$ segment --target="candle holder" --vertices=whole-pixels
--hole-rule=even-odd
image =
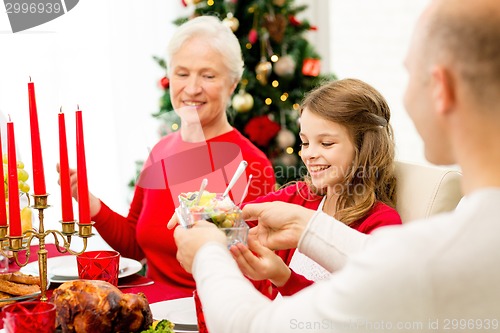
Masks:
[[[56,249],[61,253],[69,253],[73,255],[78,255],[83,253],[87,247],[87,239],[92,236],[92,227],[94,223],[86,224],[75,223],[77,221],[61,221],[62,227],[62,231],[54,230],[49,230],[45,231],[44,224],[44,210],[48,208],[47,200],[48,194],[41,195],[32,195],[34,199],[34,203],[31,207],[38,210],[39,220],[39,229],[32,228],[24,232],[22,236],[10,237],[7,233],[7,226],[0,226],[0,242],[2,245],[0,251],[3,255],[14,259],[19,268],[27,265],[31,254],[30,250],[30,246],[34,238],[39,239],[38,261],[41,294],[40,301],[48,301],[46,294],[47,286],[47,251],[45,247],[45,238],[52,233],[55,241]],[[83,239],[83,249],[80,251],[74,251],[70,249],[72,236],[77,234]],[[24,261],[19,258],[19,251],[26,251]],[[75,224],[78,224],[78,233],[75,230]],[[62,247],[59,239],[62,239]],[[5,240],[7,245],[3,246]]]

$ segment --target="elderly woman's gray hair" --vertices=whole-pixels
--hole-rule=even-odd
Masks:
[[[181,25],[174,33],[167,47],[167,65],[169,72],[171,67],[171,61],[174,54],[181,48],[184,43],[192,38],[202,37],[209,40],[211,46],[220,53],[225,60],[224,62],[229,69],[231,77],[237,82],[240,80],[243,72],[244,66],[240,45],[238,40],[230,28],[226,26],[215,16],[199,16],[188,21]]]

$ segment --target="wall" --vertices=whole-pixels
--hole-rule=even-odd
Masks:
[[[418,17],[429,0],[412,0],[408,1],[392,0],[380,0],[376,1],[360,0],[330,0],[329,5],[330,21],[329,32],[331,44],[330,48],[329,61],[331,68],[340,78],[353,77],[361,79],[371,84],[386,97],[392,112],[392,123],[395,133],[398,159],[426,164],[422,142],[417,133],[403,106],[403,96],[407,78],[403,63],[414,26]]]

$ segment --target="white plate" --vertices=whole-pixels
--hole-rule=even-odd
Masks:
[[[78,279],[78,272],[76,260],[76,256],[62,256],[50,258],[47,259],[47,273],[50,281],[56,283],[62,283],[73,280]],[[140,262],[133,259],[120,257],[120,267],[119,278],[129,276],[138,272],[142,269],[142,265]],[[33,275],[39,275],[38,262],[34,262],[30,263],[20,269],[22,273]]]
[[[197,319],[194,300],[192,296],[187,298],[183,298],[159,302],[150,304],[151,311],[155,320],[167,319],[175,324],[189,325],[196,326],[197,324]],[[182,330],[174,328],[175,332],[198,332],[191,330]]]

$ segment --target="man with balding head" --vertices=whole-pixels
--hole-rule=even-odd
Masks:
[[[405,63],[409,76],[405,100],[406,108],[425,144],[425,156],[430,162],[443,165],[457,163],[463,172],[463,190],[467,197],[457,210],[397,227],[384,228],[370,236],[362,235],[325,214],[281,202],[247,205],[243,211],[248,219],[258,219],[259,225],[254,231],[262,243],[272,249],[295,247],[331,271],[335,262],[346,262],[328,281],[319,282],[291,297],[271,302],[254,290],[241,274],[223,244],[225,238],[214,228],[177,229],[178,258],[186,268],[193,271],[210,332],[358,332],[479,331],[500,331],[500,181],[500,20],[500,0],[434,0],[419,19]]]

